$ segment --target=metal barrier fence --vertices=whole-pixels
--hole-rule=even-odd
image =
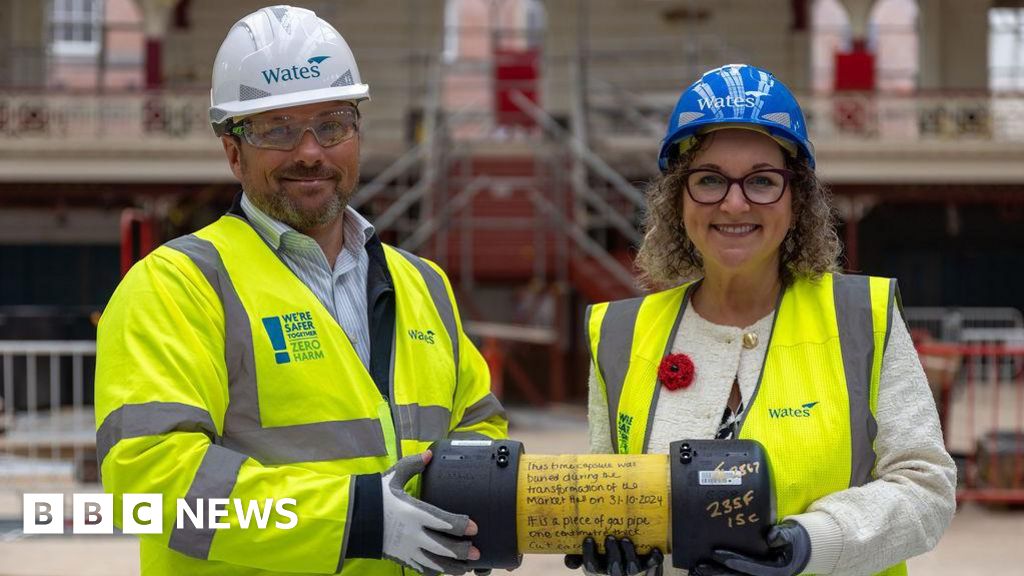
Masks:
[[[946,342],[956,342],[966,344],[991,344],[1024,345],[1024,316],[1019,309],[1008,307],[906,307],[904,311],[904,316],[910,329],[919,335]]]
[[[918,351],[926,371],[939,413],[946,445],[958,465],[957,500],[1008,503],[1024,503],[1024,346],[930,343],[918,345]]]
[[[0,341],[0,394],[3,408],[0,412],[0,477],[15,479],[19,474],[44,475],[55,469],[53,463],[72,462],[75,475],[82,480],[95,479],[95,429],[92,402],[92,375],[94,371],[96,346],[94,341]]]
[[[935,343],[918,344],[918,351],[936,402],[947,448],[958,462],[958,499],[1008,503],[1024,503],[1024,346]],[[95,480],[95,427],[92,404],[92,378],[96,349],[94,341],[0,341],[0,393],[4,402],[0,417],[0,478],[13,478],[22,472],[35,477],[53,472],[55,464],[72,465],[77,480]]]

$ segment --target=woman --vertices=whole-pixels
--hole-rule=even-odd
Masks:
[[[695,571],[704,574],[904,574],[906,559],[933,548],[954,513],[955,467],[944,447],[933,399],[900,312],[895,280],[835,273],[839,248],[828,193],[815,177],[814,149],[807,138],[803,115],[791,92],[770,73],[748,65],[731,65],[709,71],[680,96],[659,156],[662,174],[647,190],[646,236],[636,261],[646,282],[661,291],[636,299],[596,305],[588,309],[588,331],[594,365],[590,380],[590,419],[592,452],[667,453],[669,442],[686,438],[750,438],[761,442],[769,452],[779,523],[766,535],[773,557],[752,559],[722,549]],[[583,562],[591,571],[643,572],[649,560],[635,561],[631,544],[621,540],[607,556],[596,555],[592,541],[582,558],[566,558],[571,567]],[[665,358],[671,353],[675,365],[693,366],[680,377],[666,377]]]

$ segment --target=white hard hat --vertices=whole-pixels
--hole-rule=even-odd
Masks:
[[[361,101],[369,98],[369,86],[362,81],[351,49],[335,28],[308,9],[281,5],[261,9],[241,19],[230,29],[217,54],[212,76],[210,122],[220,135],[226,120],[274,109],[333,100]]]

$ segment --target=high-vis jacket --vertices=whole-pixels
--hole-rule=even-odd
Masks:
[[[872,482],[876,457],[872,446],[877,432],[875,413],[884,349],[899,301],[895,279],[826,273],[818,280],[798,279],[785,289],[778,304],[760,380],[738,424],[738,439],[755,439],[764,445],[769,459],[778,519],[801,513],[812,503],[825,495]],[[661,388],[656,380],[660,360],[669,353],[695,283],[691,283],[635,299],[598,304],[588,309],[587,322],[590,348],[598,380],[607,401],[612,445],[618,453],[642,453],[647,450],[653,416]],[[883,574],[906,574],[904,563],[887,569]]]
[[[116,521],[120,526],[123,493],[163,494],[162,534],[141,537],[142,573],[175,575],[300,573],[403,574],[401,566],[380,559],[382,523],[379,474],[403,456],[422,452],[441,438],[501,438],[507,434],[507,423],[500,402],[490,393],[488,367],[464,333],[448,280],[435,264],[373,240],[369,241],[368,304],[372,345],[369,371],[365,368],[341,327],[315,296],[266,245],[235,204],[232,212],[200,231],[165,244],[132,268],[111,298],[98,329],[96,394],[97,448],[105,490],[114,493]],[[180,497],[206,517],[212,499],[228,498],[227,528],[193,527],[189,516],[177,527],[176,502]],[[235,500],[258,509],[284,498],[294,499],[292,528],[287,515],[273,512],[265,528],[241,528]]]

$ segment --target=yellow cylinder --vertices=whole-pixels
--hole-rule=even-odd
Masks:
[[[664,553],[669,553],[671,506],[669,487],[668,456],[663,454],[625,455],[525,455],[521,457],[518,473],[517,508],[517,540],[519,553],[579,553],[585,536],[593,536],[602,552],[605,535],[630,538],[640,554],[657,547]]]

